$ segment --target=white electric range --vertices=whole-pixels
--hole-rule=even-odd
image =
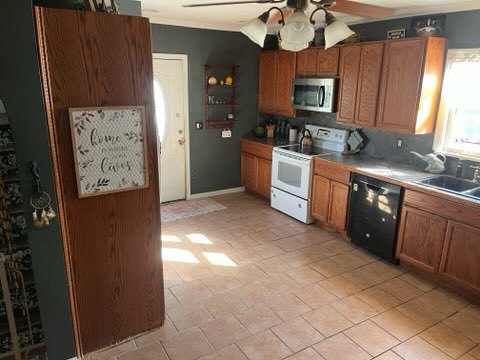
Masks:
[[[313,161],[314,157],[327,154],[338,153],[349,150],[347,142],[349,135],[349,131],[312,125],[306,125],[306,129],[310,130],[313,140],[313,147],[303,147],[299,144],[274,147],[273,151],[272,166],[271,208],[274,208],[303,222],[309,224],[315,222],[311,215],[311,197],[313,174]]]

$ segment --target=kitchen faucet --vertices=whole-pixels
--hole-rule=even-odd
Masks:
[[[478,166],[470,166],[470,168],[475,169],[475,171],[473,177],[473,182],[478,183],[480,184],[480,171],[479,173],[480,167]]]

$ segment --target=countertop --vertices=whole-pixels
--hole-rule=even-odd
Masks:
[[[319,160],[325,160],[333,162],[351,171],[391,183],[396,184],[404,188],[424,193],[468,206],[480,211],[480,200],[477,200],[419,184],[414,182],[428,177],[435,176],[435,174],[426,173],[410,165],[387,161],[361,154],[346,155],[336,154],[318,156]]]
[[[435,196],[461,204],[472,207],[476,210],[480,211],[480,200],[465,197],[434,188],[421,185],[413,182],[434,175],[420,170],[410,165],[388,161],[361,154],[344,155],[337,153],[336,154],[324,155],[319,156],[318,158],[336,163],[350,171],[373,177],[377,179],[396,184],[405,188]],[[270,147],[292,144],[285,140],[280,140],[272,138],[266,138],[246,137],[242,139],[270,146]]]

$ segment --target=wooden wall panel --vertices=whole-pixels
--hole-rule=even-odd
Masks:
[[[57,194],[59,199],[59,218],[61,222],[77,343],[79,353],[87,353],[161,325],[164,319],[164,303],[160,238],[161,234],[156,125],[154,119],[152,54],[149,21],[144,18],[80,11],[40,8],[36,8],[37,31],[49,126]],[[146,110],[149,178],[151,186],[145,189],[78,199],[68,113],[68,107],[117,106],[123,105],[144,105]]]

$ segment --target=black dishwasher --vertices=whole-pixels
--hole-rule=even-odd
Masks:
[[[348,228],[347,232],[352,242],[389,261],[398,263],[398,259],[395,258],[395,249],[397,229],[397,222],[399,215],[401,197],[403,190],[401,187],[366,176],[354,173],[352,177],[352,186],[350,194],[350,203],[348,221]]]

